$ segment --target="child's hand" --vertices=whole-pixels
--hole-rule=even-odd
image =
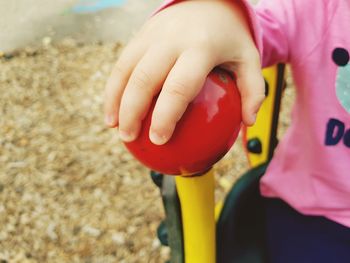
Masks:
[[[221,65],[226,68],[233,70],[237,76],[237,82],[242,98],[242,108],[243,120],[246,125],[252,125],[255,121],[256,112],[264,98],[264,83],[261,73],[260,59],[242,10],[231,1],[217,0],[193,0],[176,4],[160,12],[150,19],[124,50],[115,66],[107,85],[105,106],[106,122],[111,127],[119,126],[120,138],[125,141],[131,141],[137,138],[143,120],[154,96],[162,89],[154,110],[150,132],[150,140],[156,144],[163,144],[170,139],[177,122],[185,111],[187,106],[199,92],[209,72],[216,66]]]

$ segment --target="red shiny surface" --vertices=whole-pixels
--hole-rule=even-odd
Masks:
[[[142,163],[151,169],[165,174],[174,175],[189,175],[204,172],[224,156],[234,143],[241,127],[241,100],[232,75],[226,71],[216,68],[209,75],[200,93],[188,107],[182,118],[178,123],[172,137],[169,142],[161,146],[153,145],[149,138],[149,131],[152,113],[156,98],[154,100],[150,110],[143,123],[143,127],[139,137],[134,141],[130,143],[124,143],[130,152]]]

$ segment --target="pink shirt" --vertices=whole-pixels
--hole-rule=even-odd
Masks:
[[[276,149],[274,157],[261,181],[261,192],[264,196],[281,198],[301,213],[308,215],[321,215],[350,228],[350,64],[349,60],[350,48],[350,0],[261,0],[254,10],[249,4],[243,2],[247,9],[256,43],[262,58],[263,67],[281,62],[290,64],[297,91],[297,95],[292,115],[292,123],[287,133]],[[166,1],[166,5],[180,1]]]

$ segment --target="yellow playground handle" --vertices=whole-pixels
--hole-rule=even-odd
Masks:
[[[179,176],[175,178],[176,186],[180,201],[184,243],[184,253],[185,263],[216,263],[216,235],[215,210],[218,218],[223,202],[219,202],[215,209],[214,190],[214,180],[213,169],[202,175],[191,177],[183,177]],[[254,126],[246,129],[244,138],[246,143],[257,142],[259,147],[250,149],[246,144],[247,149],[248,159],[252,167],[257,166],[271,159],[275,144],[281,93],[282,93],[284,65],[276,65],[263,70],[263,74],[266,80],[268,93],[267,97],[259,111],[257,122]]]
[[[267,95],[259,110],[256,122],[252,127],[246,128],[244,139],[247,144],[247,156],[251,167],[256,167],[268,161],[272,158],[273,152],[276,145],[278,119],[280,108],[281,97],[284,84],[284,64],[279,64],[263,69],[264,80],[266,81]],[[260,151],[258,152],[250,151],[248,142],[251,142],[255,140],[260,143]]]
[[[215,226],[215,219],[214,208],[215,204],[214,195],[214,178],[213,171],[211,170],[208,172],[200,176],[188,177],[175,177],[176,185],[181,205],[182,220],[184,239],[184,245],[185,263],[215,263],[216,251]]]

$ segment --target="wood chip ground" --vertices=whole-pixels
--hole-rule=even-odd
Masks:
[[[163,262],[168,258],[169,250],[161,246],[156,237],[156,229],[163,217],[163,211],[158,189],[152,184],[147,171],[127,153],[118,139],[117,131],[106,128],[103,123],[102,105],[104,85],[110,71],[122,48],[117,44],[95,44],[83,45],[68,39],[54,45],[47,43],[44,47],[22,49],[11,54],[1,54],[0,63],[0,247],[0,263],[66,262],[103,263],[114,262],[123,263],[144,262],[157,263]],[[232,150],[216,167],[217,187],[216,194],[218,199],[222,197],[225,189],[247,168],[247,163],[239,140]],[[294,91],[287,89],[281,122],[283,129],[289,124],[289,110]]]

